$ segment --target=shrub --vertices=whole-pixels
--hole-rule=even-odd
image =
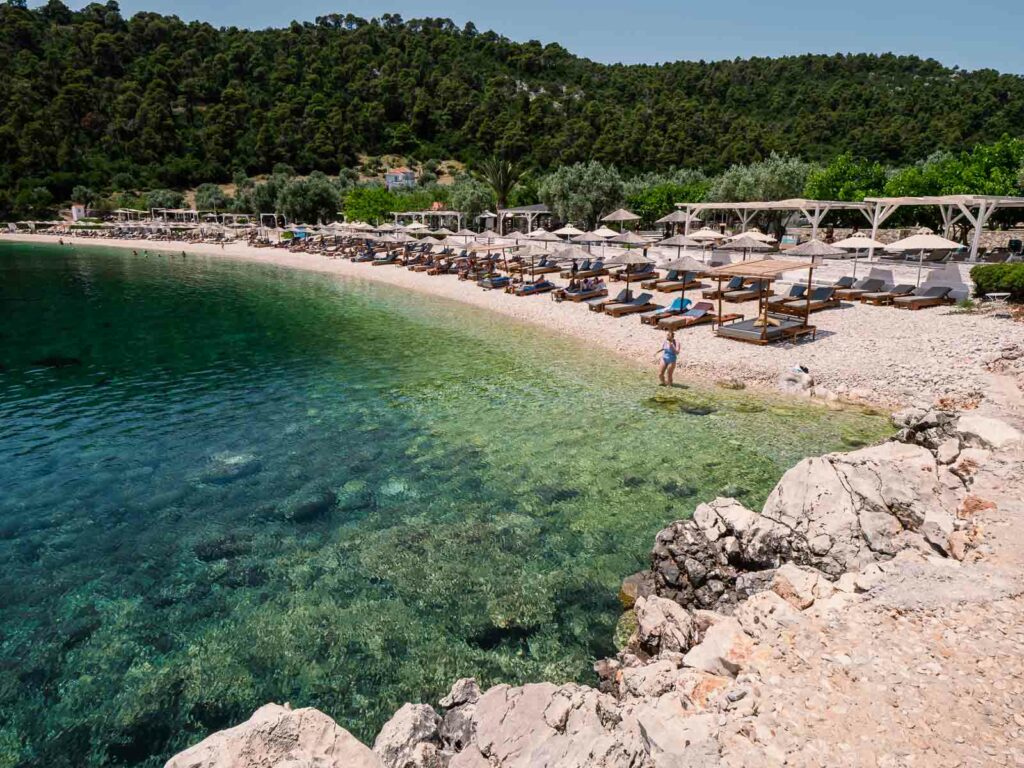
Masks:
[[[978,265],[972,268],[970,273],[975,285],[975,294],[981,297],[990,293],[1009,293],[1012,301],[1024,301],[1024,263],[1016,264],[994,264]]]

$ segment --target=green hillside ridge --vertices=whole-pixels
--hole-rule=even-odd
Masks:
[[[1024,78],[990,70],[964,71],[911,56],[854,54],[647,65],[603,65],[573,55],[557,44],[521,43],[445,19],[404,20],[394,14],[367,21],[351,15],[331,15],[280,29],[221,28],[148,12],[124,19],[116,3],[92,4],[75,13],[56,0],[32,10],[16,0],[0,5],[0,69],[7,97],[0,104],[0,212],[33,207],[16,202],[44,191],[56,201],[68,200],[76,183],[95,189],[175,189],[267,173],[283,162],[302,174],[358,167],[361,156],[399,155],[421,159],[452,158],[471,166],[498,155],[536,173],[585,160],[613,164],[625,175],[697,167],[711,174],[778,153],[821,163],[844,153],[888,166],[919,162],[936,151],[959,151],[1003,137],[1024,135]]]

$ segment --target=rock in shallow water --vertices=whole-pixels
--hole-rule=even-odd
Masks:
[[[257,457],[251,454],[218,454],[212,458],[209,466],[199,476],[199,482],[207,484],[221,485],[230,483],[256,474],[261,471],[262,467],[261,463]]]

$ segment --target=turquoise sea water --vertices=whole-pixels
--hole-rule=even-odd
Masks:
[[[875,441],[888,430],[881,416],[816,408],[712,389],[659,390],[652,375],[533,327],[457,305],[360,282],[202,258],[0,243],[0,766],[154,765],[213,730],[237,723],[268,700],[319,707],[366,741],[404,700],[435,702],[457,677],[475,675],[483,683],[590,679],[593,659],[611,653],[620,578],[645,566],[655,531],[709,497],[728,493],[757,506],[785,469],[803,456]]]

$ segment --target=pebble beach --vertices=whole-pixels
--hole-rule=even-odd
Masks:
[[[815,396],[833,402],[854,402],[890,409],[913,403],[942,403],[948,406],[970,406],[983,399],[987,384],[987,365],[1005,348],[1024,345],[1024,323],[1013,321],[996,307],[970,311],[948,306],[911,311],[843,302],[842,306],[813,314],[810,321],[818,328],[815,340],[759,346],[716,337],[708,324],[677,333],[683,349],[676,380],[714,382],[765,390],[774,389],[780,375],[797,365],[805,366],[815,379]],[[243,243],[211,244],[64,237],[68,245],[115,247],[152,252],[186,253],[334,274],[346,279],[374,281],[491,310],[518,321],[537,324],[650,367],[653,380],[655,356],[665,335],[634,316],[615,318],[591,311],[583,304],[553,301],[549,295],[519,297],[496,290],[490,292],[450,275],[430,276],[397,266],[376,266],[277,248],[256,248]],[[817,271],[816,278],[830,279],[849,273],[848,266],[838,263]],[[58,237],[44,235],[22,236],[2,235],[3,241],[52,242]],[[728,311],[753,316],[757,311],[757,302],[726,305]],[[678,294],[655,293],[654,301],[666,305]],[[700,291],[685,294],[696,302]],[[567,282],[554,276],[557,285]]]

